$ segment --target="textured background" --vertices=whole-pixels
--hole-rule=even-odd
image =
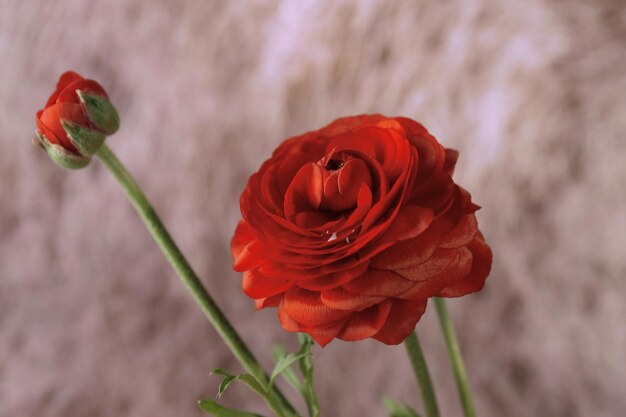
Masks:
[[[284,137],[321,126],[339,116],[370,111],[409,116],[421,121],[446,145],[462,151],[456,177],[483,207],[478,218],[495,254],[494,270],[483,292],[451,303],[481,416],[622,416],[626,407],[626,256],[626,6],[623,1],[330,1],[306,1],[0,0],[0,417],[200,416],[194,401],[215,394],[218,380],[208,374],[212,367],[239,368],[169,268],[111,176],[97,163],[78,173],[59,170],[31,143],[35,111],[43,105],[61,71],[72,68],[103,83],[122,115],[122,129],[107,141],[136,176],[211,292],[267,365],[270,346],[278,340],[293,346],[293,338],[280,330],[273,310],[257,313],[240,291],[240,277],[231,271],[228,243],[239,215],[237,200],[247,178]],[[316,351],[317,385],[325,417],[385,416],[379,399],[387,393],[418,407],[420,402],[403,348],[368,341],[355,344],[337,342]],[[461,415],[434,313],[430,309],[419,326],[445,416]],[[241,386],[226,393],[225,402],[263,411],[262,406]]]

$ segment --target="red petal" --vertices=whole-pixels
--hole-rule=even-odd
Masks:
[[[67,136],[67,135],[61,124],[62,119],[75,123],[83,125],[88,125],[88,122],[83,114],[81,106],[77,104],[58,103],[46,108],[42,113],[40,119],[42,124],[51,131],[52,131],[59,142],[59,144],[69,151],[78,154],[78,152]]]
[[[90,94],[94,93],[108,98],[108,97],[105,91],[96,81],[84,79],[80,79],[72,82],[62,89],[56,101],[58,103],[66,102],[69,103],[79,103],[79,99],[77,93],[76,95],[76,90],[80,90],[86,93]]]
[[[261,274],[256,270],[248,270],[250,271],[245,271],[243,275],[242,286],[244,293],[251,298],[257,299],[260,298],[265,298],[280,294],[286,291],[293,286],[292,282],[268,277]]]
[[[241,220],[236,229],[233,237],[231,241],[231,251],[234,261],[233,269],[238,272],[242,272],[246,270],[259,267],[266,262],[254,252],[250,250],[253,244],[258,245],[258,243],[249,224]]]
[[[394,270],[403,268],[407,268],[424,262],[430,258],[438,246],[441,238],[442,221],[437,219],[424,232],[415,238],[399,242],[388,249],[376,255],[372,260],[372,267],[382,269]]]
[[[318,159],[315,154],[307,154],[299,152],[286,158],[278,161],[278,168],[276,174],[273,179],[276,183],[280,194],[284,197],[290,184],[296,174],[302,167],[308,163],[314,162]],[[281,200],[281,207],[283,203]]]
[[[335,288],[347,283],[364,273],[368,268],[368,262],[361,262],[360,264],[356,264],[354,267],[332,273],[316,278],[309,280],[298,280],[298,286],[307,290],[320,291]]]
[[[375,305],[362,311],[355,313],[349,318],[341,331],[336,337],[346,341],[355,341],[365,339],[374,335],[379,332],[384,325],[389,315],[392,305],[392,300],[387,300],[382,303]]]
[[[484,283],[491,269],[492,259],[492,253],[490,249],[483,240],[482,235],[478,235],[468,246],[473,255],[473,259],[471,271],[469,275],[453,285],[442,290],[437,296],[442,297],[457,297],[478,291],[484,286]]]
[[[236,228],[232,239],[231,240],[231,251],[233,252],[233,256],[237,256],[238,253],[250,242],[255,239],[252,229],[248,223],[242,220],[238,224]]]
[[[423,133],[418,133],[414,136],[408,135],[409,140],[417,149],[419,157],[417,178],[415,183],[416,187],[412,192],[412,197],[427,191],[430,187],[434,180],[438,178],[442,172],[445,161],[445,151],[443,146],[437,142],[435,138],[427,132]]]
[[[370,189],[372,185],[372,181],[367,164],[359,159],[351,159],[346,162],[344,166],[340,169],[338,177],[338,187],[339,193],[343,195],[346,198],[356,200],[357,194],[362,184],[366,184]]]
[[[468,244],[475,238],[478,228],[476,218],[474,214],[463,216],[457,226],[449,233],[443,237],[439,247],[446,248],[457,248]]]
[[[238,272],[243,272],[254,268],[258,268],[262,266],[266,263],[266,260],[259,256],[254,253],[251,249],[257,242],[256,240],[245,246],[243,250],[238,253],[234,260],[233,269]]]
[[[455,252],[455,256],[445,269],[426,280],[416,282],[412,288],[399,295],[398,298],[414,300],[419,299],[426,299],[437,295],[440,291],[454,283],[464,279],[470,273],[472,266],[472,253],[466,248],[460,248],[447,250]]]
[[[318,231],[321,233],[326,232],[333,229],[344,220],[344,216],[341,213],[325,211],[303,211],[296,214],[295,215],[292,220],[297,226],[307,229]]]
[[[278,309],[278,317],[282,327],[287,331],[292,332],[304,332],[308,334],[312,337],[314,341],[322,347],[325,347],[341,330],[345,323],[345,319],[335,322],[317,326],[305,326],[298,322],[283,308],[283,304],[281,303]]]
[[[414,238],[423,233],[430,225],[433,219],[433,211],[429,208],[407,205],[400,208],[393,222],[389,228],[376,242],[381,243],[402,241]]]
[[[75,72],[71,71],[67,71],[61,75],[57,83],[55,90],[49,98],[47,102],[45,108],[49,107],[55,103],[59,95],[64,88],[73,82],[78,80],[82,80],[84,78]]]
[[[337,322],[328,324],[321,326],[309,327],[305,327],[301,330],[306,333],[319,345],[323,348],[331,341],[333,340],[345,325],[345,321],[342,321]]]
[[[447,175],[451,176],[453,175],[455,166],[457,162],[460,153],[456,150],[448,148],[445,148],[445,161],[444,165],[443,170]]]
[[[364,115],[352,116],[340,118],[334,121],[327,126],[319,130],[319,134],[326,136],[333,136],[338,135],[365,125],[373,125],[383,120],[388,119],[384,116],[379,114],[368,114]]]
[[[381,342],[390,345],[396,345],[404,341],[415,328],[417,323],[423,314],[426,308],[427,300],[408,301],[402,300],[393,300],[393,304],[386,321],[381,330],[372,337]]]
[[[332,172],[325,181],[324,188],[324,199],[321,206],[323,210],[340,211],[353,209],[357,204],[360,191],[363,185],[371,189],[372,183],[372,179],[367,164],[359,159],[351,159],[346,162],[344,166],[337,171]]]
[[[276,214],[283,215],[284,213],[283,206],[285,193],[278,188],[277,175],[279,168],[278,164],[274,164],[259,172],[259,180],[258,184],[259,188],[259,193],[262,200],[271,211]]]
[[[288,219],[293,219],[297,213],[305,211],[316,211],[320,206],[323,196],[323,169],[318,165],[314,163],[308,163],[301,168],[295,176],[289,186],[285,196],[284,204],[285,214]]]
[[[375,296],[393,297],[406,291],[412,287],[414,283],[391,271],[375,270],[370,269],[359,277],[354,279],[343,286],[346,290],[355,294],[359,294]]]
[[[380,296],[372,296],[352,293],[347,291],[341,287],[321,291],[321,301],[330,308],[354,311],[360,311],[379,303],[385,300],[386,297]]]
[[[42,135],[44,135],[51,144],[61,145],[61,141],[57,137],[56,133],[52,131],[46,126],[42,123],[41,119],[42,113],[43,115],[44,110],[39,110],[36,114],[36,124],[38,129]]]
[[[366,184],[362,184],[359,191],[357,199],[357,207],[350,215],[343,224],[337,226],[343,230],[344,230],[350,234],[353,232],[349,230],[362,221],[372,205],[372,191]]]
[[[255,301],[255,306],[257,310],[263,309],[267,307],[278,307],[281,299],[282,299],[283,295],[284,294],[279,294],[274,296],[265,298],[257,299]]]
[[[282,306],[282,299],[278,307],[278,317],[282,327],[289,332],[300,332],[304,326],[299,323],[290,316]]]
[[[321,302],[319,293],[312,292],[295,287],[287,291],[281,302],[280,307],[299,323],[309,327],[323,325],[346,319],[352,312],[330,308]]]
[[[427,280],[446,269],[453,261],[458,261],[459,257],[457,250],[453,249],[446,249],[438,248],[433,254],[433,256],[426,261],[408,268],[396,269],[394,271],[405,278],[414,281],[423,281]]]

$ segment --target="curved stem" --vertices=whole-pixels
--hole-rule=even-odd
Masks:
[[[453,323],[448,312],[445,300],[440,298],[435,298],[434,301],[444,337],[448,353],[452,366],[455,379],[459,393],[465,417],[476,417],[471,391],[467,375],[461,353],[456,336]]]
[[[436,398],[427,365],[419,340],[417,333],[414,331],[405,339],[404,343],[420,388],[422,399],[424,406],[426,417],[439,417],[439,411]]]
[[[203,285],[173,240],[148,200],[136,182],[110,149],[104,144],[97,154],[102,163],[115,177],[144,222],[147,228],[166,257],[210,322],[237,359],[250,374],[267,385],[269,379],[261,365],[229,322]],[[281,417],[294,417],[298,415],[291,405],[277,388],[273,387],[266,399],[271,408]]]

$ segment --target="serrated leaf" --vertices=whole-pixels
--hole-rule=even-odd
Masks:
[[[263,417],[261,415],[243,411],[232,409],[219,405],[215,401],[211,400],[202,400],[198,402],[199,408],[217,417]]]
[[[307,354],[304,353],[292,353],[281,357],[277,362],[274,369],[271,374],[269,384],[269,388],[272,387],[277,376],[279,375],[292,365],[295,362],[299,360]]]
[[[383,399],[383,403],[390,413],[390,417],[422,417],[411,408],[406,405],[399,403],[388,397]]]

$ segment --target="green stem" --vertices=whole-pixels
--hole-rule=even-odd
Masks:
[[[476,414],[468,379],[461,353],[456,336],[453,323],[448,312],[445,300],[440,298],[435,298],[434,301],[446,344],[447,349],[451,362],[455,379],[459,393],[465,417],[476,417]]]
[[[436,398],[427,365],[419,340],[417,333],[414,331],[405,339],[404,343],[420,388],[422,399],[424,406],[426,417],[439,417],[439,411]]]
[[[232,352],[246,370],[258,380],[264,382],[266,386],[269,379],[261,365],[229,322],[205,288],[175,243],[159,218],[154,209],[136,182],[110,149],[104,144],[97,154],[101,161],[117,180],[144,222],[147,228],[162,251],[191,294],[215,329]],[[277,388],[273,387],[266,400],[279,417],[296,417],[297,413],[291,405]]]

